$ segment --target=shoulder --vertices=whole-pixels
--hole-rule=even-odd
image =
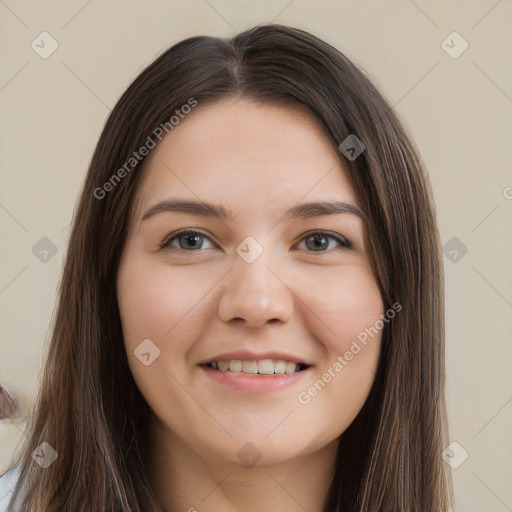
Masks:
[[[1,476],[0,477],[0,512],[7,512],[7,506],[12,496],[12,492],[16,484],[19,477],[20,465],[18,464],[10,469]]]

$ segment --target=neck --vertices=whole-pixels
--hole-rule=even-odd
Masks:
[[[263,466],[259,465],[247,466],[221,458],[206,458],[171,434],[156,425],[151,431],[149,447],[149,476],[158,499],[164,511],[211,512],[244,512],[248,510],[252,512],[266,512],[270,510],[278,510],[282,512],[296,512],[301,509],[310,512],[322,512],[324,504],[334,471],[338,440],[334,441],[316,452],[302,455],[276,464]]]

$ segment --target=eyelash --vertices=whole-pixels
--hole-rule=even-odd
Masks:
[[[327,238],[331,238],[337,241],[341,245],[333,249],[322,251],[306,251],[314,253],[316,252],[323,253],[327,253],[336,250],[353,249],[353,245],[347,239],[336,233],[330,231],[320,230],[318,231],[311,231],[303,236],[300,241],[313,235],[322,235]],[[172,234],[165,238],[163,242],[159,245],[161,250],[171,250],[170,244],[181,235],[187,234],[200,235],[209,239],[208,234],[201,230],[197,229],[185,229]],[[187,251],[178,247],[176,249],[182,250],[184,252],[202,252],[202,250],[195,251],[193,250]]]

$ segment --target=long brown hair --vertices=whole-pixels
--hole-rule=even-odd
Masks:
[[[360,69],[334,47],[302,30],[273,24],[260,25],[228,39],[201,36],[183,40],[163,53],[135,79],[113,109],[98,141],[75,212],[43,378],[27,439],[16,459],[22,471],[13,495],[21,512],[92,511],[155,512],[161,510],[148,479],[146,441],[151,412],[135,383],[127,363],[116,293],[117,270],[128,231],[131,212],[147,168],[148,156],[131,168],[125,166],[135,152],[153,138],[157,126],[170,126],[169,119],[184,105],[197,102],[196,110],[223,98],[239,96],[271,104],[303,104],[311,111],[335,148],[352,133],[365,144],[365,151],[354,160],[338,152],[365,216],[371,263],[386,309],[398,302],[403,308],[383,329],[380,361],[372,389],[360,413],[341,436],[336,466],[324,508],[324,512],[372,511],[447,511],[452,505],[452,479],[440,454],[448,443],[445,391],[443,267],[431,188],[417,152],[392,108]],[[30,456],[45,441],[59,453],[56,461],[44,470]]]

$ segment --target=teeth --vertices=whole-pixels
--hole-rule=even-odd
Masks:
[[[295,363],[291,362],[286,362],[285,373],[287,374],[291,374],[295,373],[297,366]]]
[[[228,371],[229,369],[229,362],[227,361],[218,361],[218,369],[224,372]]]
[[[266,360],[262,360],[258,361],[257,365],[258,369],[258,373],[263,374],[269,375],[274,373],[274,364],[272,360],[270,359],[264,359]]]
[[[252,360],[242,360],[216,361],[210,362],[210,367],[225,372],[231,372],[251,374],[273,375],[274,374],[292,374],[298,372],[302,366],[293,362],[282,360],[263,359],[258,361]]]
[[[274,362],[274,372],[277,374],[284,374],[286,369],[286,362],[282,360],[279,360]]]
[[[229,370],[233,372],[242,372],[243,367],[242,362],[241,360],[233,360],[229,361]]]
[[[242,372],[244,373],[253,374],[257,374],[258,372],[258,365],[257,361],[251,360],[244,360],[242,363]]]

